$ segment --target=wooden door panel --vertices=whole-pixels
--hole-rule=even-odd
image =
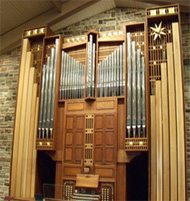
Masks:
[[[67,161],[71,162],[72,160],[72,148],[66,148],[65,151],[65,161]]]
[[[94,133],[94,145],[97,146],[102,146],[103,142],[103,132],[102,131],[98,131]]]
[[[106,148],[105,151],[105,161],[108,162],[114,162],[114,148]]]
[[[77,116],[76,119],[76,129],[79,130],[83,130],[84,128],[84,117],[82,116]]]
[[[114,129],[114,115],[106,115],[106,129]]]
[[[107,131],[106,134],[106,145],[113,146],[114,144],[114,131]]]
[[[81,162],[81,161],[83,158],[83,148],[76,148],[75,151],[75,161],[77,162]]]
[[[68,130],[73,129],[73,122],[74,118],[71,116],[70,116],[66,118],[66,129],[70,129]]]
[[[75,142],[76,146],[83,146],[84,142],[83,144],[84,138],[83,140],[84,136],[84,133],[83,132],[79,132],[79,131],[75,133]]]
[[[102,148],[95,148],[94,151],[95,152],[94,155],[94,161],[97,162],[102,162],[103,160],[102,161],[103,157],[103,153]]]
[[[103,129],[103,115],[96,115],[95,118],[95,129]]]
[[[65,141],[67,147],[68,144],[69,145],[71,146],[73,143],[73,133],[68,132],[67,134],[66,132],[66,143]]]

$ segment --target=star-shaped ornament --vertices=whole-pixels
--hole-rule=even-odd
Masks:
[[[153,35],[154,35],[154,40],[156,40],[159,36],[160,40],[162,35],[166,35],[166,33],[162,31],[166,28],[164,26],[162,29],[162,20],[159,25],[158,27],[156,23],[155,25],[155,29],[154,27],[150,27],[152,31],[153,30],[154,31],[150,34]]]

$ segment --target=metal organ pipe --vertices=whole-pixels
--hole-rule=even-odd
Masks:
[[[85,79],[85,65],[81,63],[72,57],[67,53],[64,51],[62,51],[61,73],[60,80],[60,88],[62,89],[60,94],[59,96],[60,100],[65,99],[75,99],[82,98],[84,97]]]
[[[131,127],[132,115],[131,113],[132,109],[131,111],[132,106],[131,101],[132,101],[131,97],[132,99],[132,94],[131,87],[132,89],[131,82],[131,74],[132,76],[131,71],[131,38],[130,33],[127,33],[127,127],[128,137],[130,137]]]
[[[59,39],[55,39],[55,48],[51,48],[51,53],[49,57],[47,57],[46,64],[47,65],[43,65],[43,69],[42,73],[43,73],[42,77],[41,96],[40,109],[40,113],[38,129],[39,130],[38,134],[38,138],[53,138],[53,125],[54,115],[55,95],[56,76],[57,72],[57,59],[58,51]]]
[[[132,137],[135,138],[146,137],[146,110],[145,79],[145,60],[144,56],[141,56],[141,49],[136,47],[137,46],[136,42],[131,40],[131,34],[129,31],[127,34],[127,123],[127,137],[130,138],[131,136],[131,130],[132,132]]]
[[[119,96],[123,96],[124,94],[124,83],[125,85],[124,76],[124,42],[123,44],[119,46],[119,47],[103,60],[99,62],[98,67],[98,76],[97,80],[98,94],[99,97]]]

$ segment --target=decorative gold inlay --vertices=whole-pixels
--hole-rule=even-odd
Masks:
[[[155,26],[156,27],[150,27],[150,28],[153,32],[150,34],[154,36],[154,40],[156,40],[159,36],[160,40],[162,35],[166,35],[166,33],[162,31],[166,28],[164,26],[162,29],[162,20],[159,25],[158,27],[156,23]]]

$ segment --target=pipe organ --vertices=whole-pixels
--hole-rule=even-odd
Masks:
[[[100,200],[104,201],[123,200],[186,200],[186,159],[184,101],[183,88],[183,67],[180,36],[179,5],[168,5],[166,6],[147,9],[147,21],[143,23],[126,24],[123,31],[98,32],[91,29],[86,35],[63,38],[59,35],[54,35],[47,26],[24,30],[18,87],[14,132],[10,194],[11,198],[31,200],[38,194],[42,194],[46,200]]]

